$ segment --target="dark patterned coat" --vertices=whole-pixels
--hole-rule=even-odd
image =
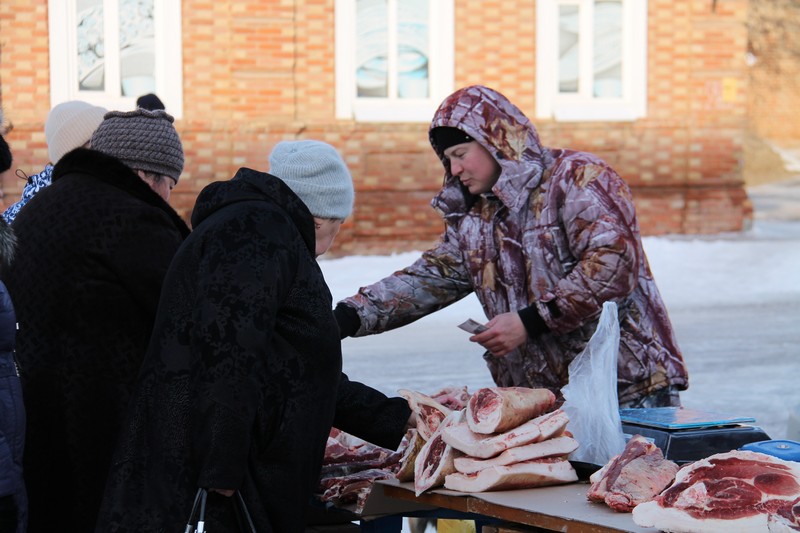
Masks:
[[[170,206],[121,161],[92,150],[80,149],[67,154],[54,168],[52,185],[39,192],[19,214],[12,225],[18,237],[18,253],[5,278],[16,308],[19,325],[17,352],[27,413],[27,435],[24,459],[24,474],[29,497],[29,533],[59,531],[68,524],[74,531],[90,531],[95,522],[113,449],[133,385],[148,343],[163,279],[172,257],[189,229]]]
[[[669,386],[686,389],[689,378],[666,311],[644,253],[630,189],[612,168],[591,153],[543,148],[533,125],[523,113],[499,93],[485,87],[475,86],[456,91],[439,106],[430,128],[445,126],[460,128],[490,152],[503,170],[491,192],[477,197],[470,195],[450,173],[448,160],[439,152],[445,171],[445,185],[432,202],[447,224],[439,243],[408,268],[364,289],[344,302],[357,310],[362,324],[356,335],[376,333],[404,325],[475,292],[489,319],[503,313],[530,309],[542,318],[547,327],[529,337],[525,344],[503,357],[484,355],[497,386],[545,387],[557,392],[568,380],[568,364],[582,351],[595,329],[605,301],[618,303],[621,337],[618,364],[618,390],[620,403],[637,399]]]
[[[152,338],[108,484],[97,531],[179,531],[185,526],[197,487],[241,490],[259,533],[304,531],[305,511],[317,481],[334,413],[341,366],[341,349],[329,291],[315,257],[315,234],[312,216],[297,196],[277,177],[242,168],[231,181],[211,183],[199,194],[192,218],[194,230],[177,253],[168,274]],[[208,502],[207,530],[217,533],[238,531],[231,499],[212,493]]]
[[[27,514],[27,500],[23,477],[23,455],[25,439],[25,412],[21,384],[16,364],[14,351],[16,331],[16,319],[12,300],[4,284],[0,281],[0,510],[4,510],[2,503],[11,503],[16,518],[17,528],[7,533],[22,533],[26,532]],[[5,517],[0,511],[0,531],[4,531]]]
[[[27,524],[27,500],[23,477],[22,462],[25,439],[25,413],[22,389],[15,358],[17,320],[11,297],[4,283],[0,281],[0,531],[25,533]],[[8,224],[0,219],[0,269],[4,268],[12,261],[16,246],[16,239],[12,230]],[[16,530],[6,522],[12,518],[16,520]]]

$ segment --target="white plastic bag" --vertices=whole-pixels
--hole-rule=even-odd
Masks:
[[[570,418],[567,428],[579,444],[579,448],[569,456],[570,460],[599,465],[604,465],[624,449],[625,443],[619,413],[617,386],[617,362],[619,350],[619,328],[617,306],[615,302],[605,302],[597,328],[585,348],[569,365],[569,383],[561,389],[565,401],[562,408]]]

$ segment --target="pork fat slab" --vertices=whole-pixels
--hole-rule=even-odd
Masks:
[[[467,421],[471,431],[482,434],[491,434],[505,431],[516,427],[533,418],[550,411],[554,406],[556,399],[554,393],[547,389],[540,388],[512,387],[481,388],[470,397],[467,407]]]
[[[685,532],[710,533],[722,531],[753,532],[776,531],[797,528],[800,523],[800,463],[784,460],[761,453],[746,451],[733,451],[714,455],[687,465],[678,470],[674,483],[653,500],[636,506],[633,511],[633,519],[636,524],[679,533]]]

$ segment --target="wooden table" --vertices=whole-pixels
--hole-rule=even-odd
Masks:
[[[511,524],[535,527],[547,530],[575,533],[656,533],[656,529],[639,527],[633,521],[630,513],[617,513],[603,504],[591,503],[585,498],[589,485],[583,482],[542,488],[469,494],[445,490],[434,490],[415,497],[412,483],[401,483],[396,480],[380,480],[374,485],[372,499],[365,508],[365,512],[381,509],[384,505],[388,513],[412,514],[416,510],[445,509],[471,516],[490,517]]]

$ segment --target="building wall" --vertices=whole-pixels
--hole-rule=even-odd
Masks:
[[[800,154],[800,48],[800,0],[774,0],[769,2],[750,2],[748,20],[748,57],[750,88],[748,92],[748,130],[745,143],[743,176],[748,186],[788,179],[797,175],[796,163],[786,160],[781,154]]]
[[[184,142],[187,165],[170,202],[188,219],[195,196],[209,182],[230,178],[240,166],[266,170],[269,150],[280,139],[314,138],[330,142],[342,152],[353,174],[357,192],[355,213],[343,227],[331,254],[383,253],[424,248],[435,241],[443,225],[428,203],[441,185],[442,169],[427,140],[427,124],[368,124],[335,119],[333,0],[215,1],[183,0],[184,118],[176,124]],[[648,87],[648,117],[631,123],[559,123],[544,120],[537,123],[543,144],[591,151],[605,158],[632,186],[644,234],[719,232],[741,230],[752,215],[742,184],[740,162],[747,117],[748,72],[745,65],[747,0],[649,0]],[[535,0],[455,0],[456,87],[479,83],[499,89],[533,118],[535,106]],[[3,0],[0,4],[0,99],[14,130],[7,136],[15,155],[15,167],[29,174],[38,171],[48,159],[42,127],[49,108],[47,0]],[[22,183],[10,171],[2,178],[6,205],[18,197]]]
[[[750,55],[749,68],[752,88],[749,92],[750,124],[751,131],[758,136],[781,143],[800,145],[800,59],[800,3],[796,0],[774,0],[769,2],[751,2],[748,19],[749,35],[748,51]]]

